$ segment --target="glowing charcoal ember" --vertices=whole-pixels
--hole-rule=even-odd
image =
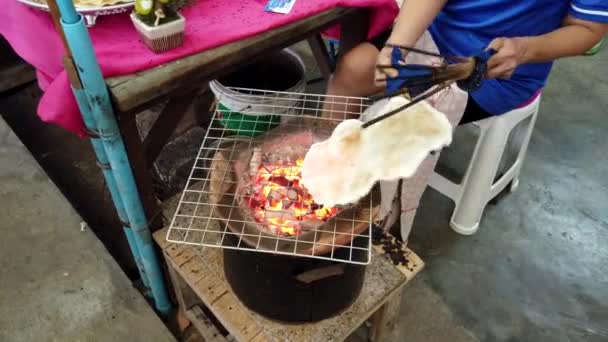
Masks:
[[[300,196],[298,192],[295,188],[289,188],[287,191],[286,195],[290,201],[297,201]]]
[[[268,181],[275,184],[283,187],[287,187],[289,185],[289,181],[287,178],[280,176],[272,176],[268,178]]]
[[[307,230],[313,229],[338,213],[338,208],[325,208],[315,202],[305,188],[301,187],[300,183],[302,159],[294,160],[280,160],[270,165],[266,164],[258,165],[257,173],[252,177],[255,181],[252,187],[252,195],[242,199],[249,206],[256,221],[260,223],[273,234],[283,236],[291,236],[298,235],[302,229]]]
[[[262,151],[260,147],[255,147],[257,148],[254,148],[249,168],[249,173],[253,178],[257,172],[262,162]]]

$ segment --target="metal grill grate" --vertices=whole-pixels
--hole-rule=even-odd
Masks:
[[[279,125],[283,128],[305,129],[311,124],[324,125],[358,116],[368,107],[368,100],[364,98],[331,96],[311,94],[276,92],[241,88],[224,89],[224,95],[219,96],[215,111],[167,234],[167,241],[210,247],[228,248],[332,260],[348,263],[368,264],[371,256],[371,228],[374,210],[379,204],[376,197],[370,196],[357,206],[362,210],[345,210],[322,226],[308,229],[302,228],[303,234],[291,236],[264,234],[261,230],[254,232],[245,228],[249,224],[258,224],[246,215],[237,215],[242,209],[237,202],[232,166],[236,156],[235,146],[255,146],[263,141],[259,134]],[[231,196],[229,201],[209,201],[216,192],[219,177],[219,188],[232,188],[226,194]],[[276,131],[280,138],[282,129],[269,131],[271,136]],[[248,114],[242,117],[234,112]],[[351,228],[343,229],[347,223]],[[226,108],[238,109],[233,112]],[[320,254],[319,250],[327,251]],[[304,239],[304,234],[310,238]]]

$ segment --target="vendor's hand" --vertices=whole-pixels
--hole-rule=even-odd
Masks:
[[[375,68],[375,82],[376,86],[382,87],[386,86],[386,79],[389,77],[394,77],[398,75],[398,71],[395,69],[381,69]],[[392,65],[392,47],[384,47],[380,52],[377,57],[376,66],[387,65]]]
[[[488,60],[486,76],[488,78],[500,78],[507,79],[511,77],[517,67],[524,62],[527,46],[525,38],[496,38],[489,44],[488,48],[494,49],[497,52]]]

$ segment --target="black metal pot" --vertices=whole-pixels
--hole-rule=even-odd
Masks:
[[[336,315],[351,305],[359,295],[363,284],[366,266],[320,259],[230,249],[224,248],[224,267],[225,275],[235,294],[248,308],[270,319],[285,322],[312,322],[322,320]],[[367,260],[367,249],[352,249],[352,260]],[[342,248],[334,250],[334,258],[349,259],[351,248]],[[236,246],[239,238],[227,233],[224,242],[225,246]],[[368,238],[360,237],[353,240],[353,246],[367,248]]]

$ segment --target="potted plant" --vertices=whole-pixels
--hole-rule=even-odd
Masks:
[[[141,36],[143,41],[150,49],[156,53],[160,53],[180,46],[183,42],[183,38],[185,27],[185,19],[178,11],[184,4],[185,0],[135,0],[135,11],[131,13],[130,17],[134,25]]]

